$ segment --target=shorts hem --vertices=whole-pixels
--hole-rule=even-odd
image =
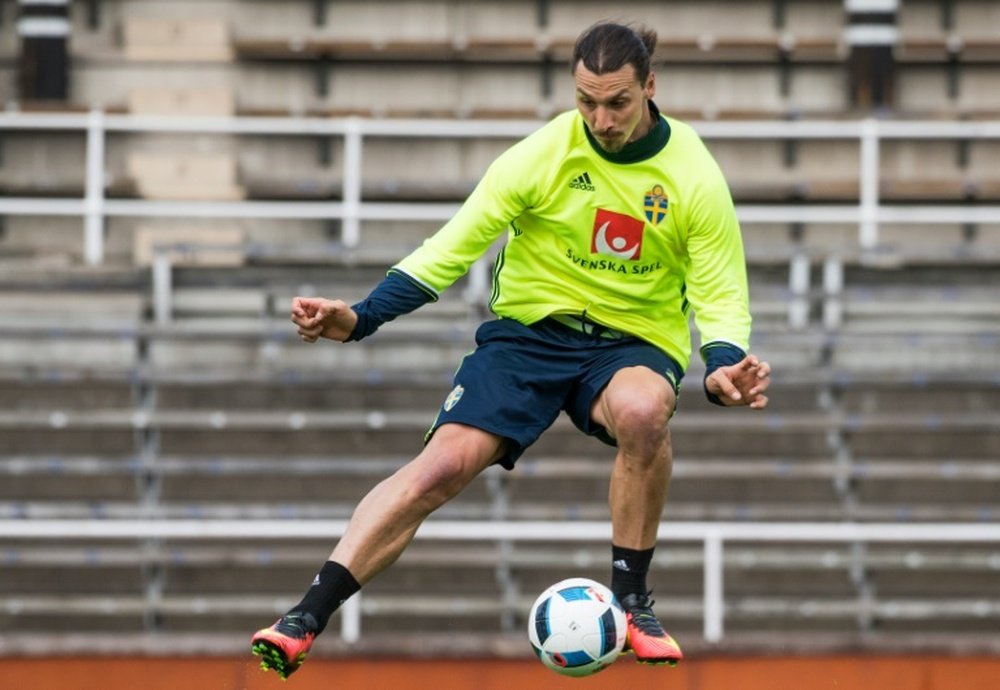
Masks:
[[[482,422],[460,419],[437,420],[427,431],[424,438],[425,445],[440,427],[446,424],[459,424],[478,429],[503,439],[508,442],[507,449],[503,455],[494,464],[500,465],[507,470],[512,470],[519,458],[531,444],[525,444],[495,428],[491,428]]]

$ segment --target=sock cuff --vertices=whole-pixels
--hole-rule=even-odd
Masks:
[[[612,545],[611,590],[620,601],[625,596],[630,594],[645,595],[648,590],[646,580],[653,554],[654,548],[638,550]]]
[[[630,572],[639,572],[643,573],[648,572],[651,563],[655,548],[644,549],[638,550],[619,546],[612,544],[612,559],[614,568],[618,570],[622,570]]]
[[[291,610],[311,615],[317,622],[316,634],[321,633],[326,626],[331,615],[341,604],[360,590],[360,585],[351,573],[341,564],[334,561],[327,561],[316,575],[312,583],[302,600]]]
[[[335,581],[339,582],[342,588],[341,592],[350,592],[345,599],[352,595],[361,589],[361,585],[345,566],[335,561],[328,560],[323,566],[317,576],[321,581],[326,578],[330,578]]]

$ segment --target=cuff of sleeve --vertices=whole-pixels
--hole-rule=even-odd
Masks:
[[[703,385],[707,400],[716,405],[725,406],[724,402],[716,395],[708,391],[706,383],[709,376],[722,366],[729,366],[740,362],[746,357],[746,353],[740,348],[729,343],[721,342],[710,342],[701,347],[700,353],[706,365]]]
[[[372,334],[383,324],[411,311],[431,301],[436,301],[437,295],[401,271],[390,269],[386,276],[366,298],[351,306],[358,318],[356,325],[345,342],[358,341]]]
[[[381,324],[377,323],[370,325],[370,321],[366,306],[366,299],[351,306],[351,309],[354,310],[358,318],[355,327],[344,342],[356,342],[375,332]]]

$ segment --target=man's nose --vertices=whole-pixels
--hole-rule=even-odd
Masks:
[[[602,132],[613,128],[614,122],[612,114],[609,108],[599,106],[595,109],[594,120],[594,129],[599,132]]]

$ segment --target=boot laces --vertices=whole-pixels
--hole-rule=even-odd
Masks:
[[[275,626],[275,630],[289,637],[297,639],[304,639],[308,634],[312,634],[315,628],[315,618],[309,614],[305,613],[292,612],[287,614],[281,618]]]
[[[654,637],[665,637],[666,634],[661,624],[653,612],[651,607],[655,602],[650,596],[652,592],[650,591],[643,595],[637,595],[630,597],[626,609],[629,614],[634,625],[645,634]]]

